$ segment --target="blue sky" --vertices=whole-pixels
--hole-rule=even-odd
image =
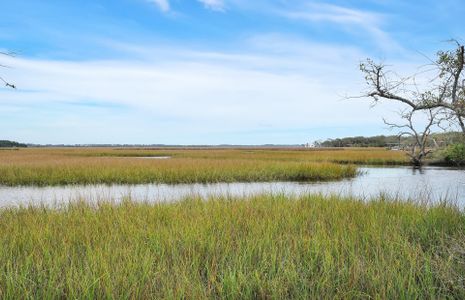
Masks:
[[[11,67],[0,69],[0,75],[19,86],[17,91],[0,88],[0,138],[36,143],[155,143],[178,144],[284,144],[304,143],[318,139],[354,135],[390,134],[381,121],[382,116],[394,116],[395,107],[383,104],[371,109],[369,100],[345,100],[345,95],[358,95],[366,88],[357,66],[362,59],[369,57],[383,61],[405,72],[414,71],[416,66],[426,63],[424,55],[434,57],[435,51],[451,46],[444,42],[452,37],[463,41],[465,5],[461,0],[429,1],[399,1],[377,0],[366,1],[242,0],[51,0],[33,1],[15,0],[0,12],[0,49],[18,52],[16,58],[0,57],[0,62]]]

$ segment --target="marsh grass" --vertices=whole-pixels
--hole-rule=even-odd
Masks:
[[[314,151],[255,149],[248,150],[240,149],[220,149],[198,150],[165,149],[159,150],[141,149],[137,150],[129,149],[80,148],[50,149],[40,148],[36,149],[22,149],[18,151],[0,153],[0,185],[41,185],[123,183],[129,184],[148,183],[202,183],[225,182],[278,181],[308,181],[331,180],[354,177],[357,173],[354,164],[401,164],[406,161],[404,156],[397,152],[377,149],[337,150]],[[159,156],[170,156],[168,160],[158,160],[140,159],[140,157],[156,157]]]
[[[4,209],[0,211],[0,299],[95,298],[185,298],[189,299],[216,298],[236,299],[241,298],[297,298],[304,299],[327,298],[387,298],[392,299],[464,298],[463,280],[465,271],[463,263],[465,218],[462,212],[452,206],[442,205],[433,207],[382,199],[368,203],[352,199],[342,199],[337,197],[307,196],[292,198],[281,196],[262,195],[244,199],[224,198],[204,201],[194,198],[171,204],[133,203],[130,199],[119,204],[102,202],[96,205],[79,202],[57,209],[34,207]]]
[[[78,158],[46,163],[39,162],[26,165],[0,165],[0,184],[9,185],[38,185],[91,184],[129,184],[152,183],[166,183],[170,184],[181,183],[243,182],[258,181],[304,181],[335,180],[355,176],[356,168],[351,165],[340,165],[331,163],[265,162],[261,161],[231,160],[227,161],[192,159],[182,159],[159,161],[143,161],[139,159],[130,160],[97,158]]]

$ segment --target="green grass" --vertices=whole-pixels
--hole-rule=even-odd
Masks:
[[[80,162],[58,162],[54,164],[33,164],[26,166],[8,165],[0,166],[0,184],[11,186],[22,185],[36,185],[40,186],[74,184],[127,184],[160,183],[174,184],[185,183],[193,183],[271,181],[326,181],[354,177],[357,173],[356,167],[352,165],[340,165],[332,163],[292,162],[270,161],[272,162],[239,160],[224,161],[216,160],[177,159],[161,161],[142,161],[138,159],[125,159],[113,160],[87,158]]]
[[[71,204],[59,209],[37,208],[11,208],[0,210],[0,299],[98,298],[186,298],[190,299],[213,298],[270,298],[274,299],[293,298],[388,298],[393,299],[464,298],[465,218],[463,213],[456,208],[444,205],[430,207],[408,203],[380,200],[367,203],[351,199],[341,199],[336,197],[308,196],[297,198],[264,195],[245,199],[211,199],[207,201],[191,199],[171,204],[137,204],[129,200],[119,204],[103,203],[93,206],[83,203]]]

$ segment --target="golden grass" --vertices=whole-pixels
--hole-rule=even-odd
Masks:
[[[397,151],[389,151],[382,149],[329,150],[319,151],[314,150],[262,149],[202,149],[198,150],[174,149],[121,149],[99,148],[35,148],[16,151],[8,151],[0,152],[0,184],[9,185],[45,185],[111,183],[173,183],[255,181],[301,181],[334,180],[356,176],[356,168],[348,164],[402,164],[408,162],[403,154]],[[154,160],[137,158],[148,156],[171,156],[169,160]]]
[[[405,203],[380,200],[368,203],[356,200],[310,196],[295,198],[263,195],[245,199],[213,199],[206,201],[187,199],[179,203],[153,205],[126,201],[121,204],[101,203],[95,207],[82,203],[71,204],[59,210],[36,207],[4,209],[0,211],[0,299],[49,299],[56,298],[79,299],[203,299],[207,298],[246,299],[297,299],[342,298],[408,299],[465,298],[464,284],[465,268],[463,264],[465,219],[463,213],[454,207],[438,206],[432,208]]]

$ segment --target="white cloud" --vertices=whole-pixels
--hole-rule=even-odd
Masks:
[[[225,7],[224,1],[222,0],[197,0],[202,3],[206,8],[218,11],[224,11]]]
[[[170,5],[168,0],[148,0],[148,1],[157,5],[161,11],[166,12],[168,12],[170,9]]]
[[[358,94],[363,87],[363,79],[357,68],[358,62],[364,55],[355,49],[288,39],[282,36],[269,35],[251,38],[251,50],[238,54],[215,52],[185,52],[182,48],[159,50],[147,47],[145,53],[135,49],[139,59],[130,60],[73,62],[16,58],[9,58],[8,64],[15,66],[4,75],[19,86],[19,90],[0,93],[0,107],[9,109],[0,111],[0,125],[13,138],[33,142],[65,142],[70,143],[103,142],[224,143],[269,143],[304,142],[308,139],[328,137],[326,133],[309,133],[307,128],[362,127],[366,128],[383,127],[381,117],[385,111],[385,107],[380,108],[381,113],[370,109],[368,101],[342,101],[344,94]],[[111,110],[96,117],[100,107],[112,106],[123,107],[120,117],[112,114]],[[86,105],[89,101],[97,103],[97,108],[90,107],[83,112],[74,111],[76,104]],[[70,105],[67,109],[53,115],[54,106]],[[35,111],[32,117],[26,113],[27,109]],[[16,120],[5,123],[8,117]],[[21,123],[28,124],[26,133],[24,127]]]

